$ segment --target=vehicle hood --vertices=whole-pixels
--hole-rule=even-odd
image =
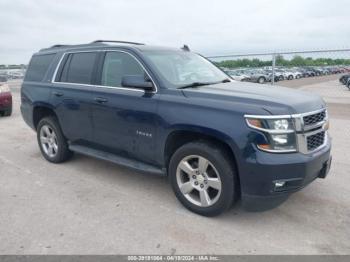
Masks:
[[[287,114],[293,114],[309,112],[324,108],[325,108],[325,103],[320,96],[314,94],[309,92],[277,86],[240,82],[230,82],[226,83],[204,86],[188,89],[184,89],[183,92],[186,97],[199,100],[209,105],[217,105],[221,102],[226,105],[228,104],[237,109],[238,105],[240,110],[245,110],[247,114],[254,113],[246,109],[253,108],[259,108],[274,115]]]

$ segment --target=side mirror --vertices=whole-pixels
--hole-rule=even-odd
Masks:
[[[122,81],[121,83],[122,87],[127,87],[143,89],[147,91],[152,91],[154,88],[153,84],[151,81],[147,81],[143,75],[128,75],[122,77]]]

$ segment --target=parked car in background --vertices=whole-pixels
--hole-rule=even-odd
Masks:
[[[0,76],[0,115],[3,116],[10,116],[12,113],[12,95],[9,87],[7,83],[7,78],[2,76]]]
[[[347,75],[344,75],[339,78],[339,82],[340,82],[345,85],[350,77],[350,74],[345,74]]]
[[[24,77],[24,73],[20,71],[9,71],[8,74],[8,78],[11,79],[23,79]]]
[[[313,77],[315,76],[315,72],[312,70],[306,67],[303,67],[299,68],[299,70],[302,74],[303,77]]]
[[[264,70],[262,69],[252,69],[248,71],[250,80],[250,82],[253,82],[262,84],[266,82],[270,82],[272,74],[270,74]]]
[[[279,81],[281,81],[285,80],[285,75],[283,71],[278,69],[275,70],[275,75],[277,76]]]
[[[298,79],[302,77],[302,73],[298,71],[297,71],[294,69],[289,69],[289,68],[287,69],[281,70],[285,72],[284,73],[285,79],[290,80],[294,79]]]
[[[274,71],[275,77],[275,82],[279,81],[288,80],[299,79],[305,77],[309,77],[322,76],[342,73],[346,73],[350,72],[350,66],[296,66],[292,67],[280,66],[276,66]],[[237,68],[233,69],[227,68],[221,68],[235,80],[240,81],[247,81],[259,83],[271,82],[272,76],[272,66],[264,66],[266,67],[248,68]]]
[[[299,68],[295,68],[297,67],[293,68],[292,67],[291,72],[293,72],[293,75],[295,79],[299,79],[303,77],[303,75],[301,71],[300,72]]]
[[[246,74],[235,70],[225,70],[226,73],[233,79],[237,81],[250,81],[250,79],[249,75]]]
[[[282,70],[278,69],[276,69],[274,73],[275,73],[275,81],[283,81],[285,78],[284,72]],[[272,69],[266,69],[265,71],[272,75]]]
[[[322,75],[322,71],[317,67],[310,67],[310,68],[315,74],[315,76],[319,76]]]

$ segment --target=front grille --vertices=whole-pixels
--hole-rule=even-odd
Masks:
[[[306,116],[303,117],[304,125],[313,125],[323,121],[326,117],[326,111],[323,111],[318,113]]]
[[[322,145],[323,145],[325,138],[325,132],[323,131],[318,133],[317,133],[313,135],[307,137],[307,147],[308,151],[311,151],[316,149]]]

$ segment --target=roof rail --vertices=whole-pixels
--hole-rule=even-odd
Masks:
[[[101,43],[106,42],[117,43],[128,44],[141,45],[145,45],[144,43],[132,42],[128,41],[124,41],[110,40],[96,40],[92,42],[91,43],[91,44],[96,43]]]
[[[68,45],[61,44],[58,44],[54,45],[48,48],[52,48],[63,47],[70,46]]]

